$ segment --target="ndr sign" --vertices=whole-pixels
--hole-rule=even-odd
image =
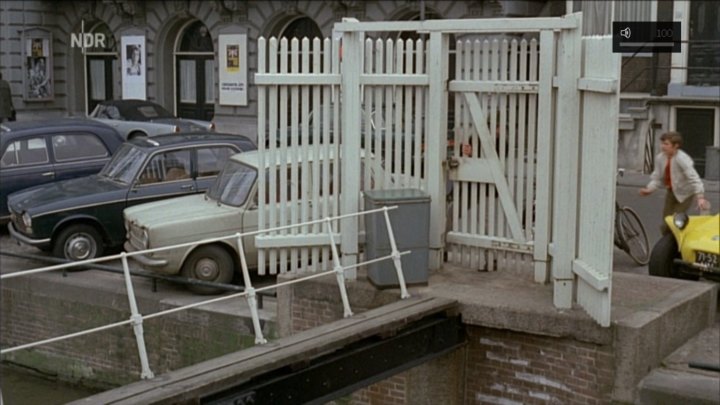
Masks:
[[[104,33],[95,32],[97,33],[71,33],[71,48],[91,48],[95,47],[100,48],[106,48],[106,37]]]

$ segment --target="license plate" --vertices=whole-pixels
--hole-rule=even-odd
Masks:
[[[703,267],[718,267],[719,260],[718,258],[718,254],[704,252],[698,251],[700,252],[696,252],[696,264],[697,264]]]

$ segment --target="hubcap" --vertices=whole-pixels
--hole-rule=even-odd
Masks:
[[[216,261],[208,258],[203,258],[196,263],[195,270],[196,278],[204,280],[214,280],[218,277],[219,269]]]
[[[93,238],[86,234],[75,234],[66,241],[65,248],[65,254],[68,259],[77,261],[80,260],[85,260],[94,257],[96,250],[96,244]]]

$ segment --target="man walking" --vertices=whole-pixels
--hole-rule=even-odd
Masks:
[[[14,110],[12,99],[12,95],[10,85],[7,81],[3,80],[1,71],[0,74],[0,123],[7,121],[13,116]]]
[[[646,196],[652,193],[657,189],[663,187],[667,189],[662,218],[680,212],[685,212],[690,208],[694,196],[699,210],[708,209],[709,203],[704,196],[704,187],[699,175],[694,168],[692,158],[679,148],[682,146],[682,137],[678,132],[670,131],[661,135],[661,152],[655,157],[655,167],[648,185],[639,191],[640,195]],[[662,231],[666,234],[669,230],[663,221]]]

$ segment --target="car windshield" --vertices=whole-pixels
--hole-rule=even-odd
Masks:
[[[112,158],[105,166],[102,170],[99,175],[125,184],[130,184],[136,175],[143,166],[147,153],[143,150],[131,144],[126,143],[114,154]]]
[[[160,118],[175,118],[172,114],[159,105],[153,104],[146,104],[144,105],[138,105],[131,108],[128,108],[123,111],[126,119],[137,121],[148,121]]]
[[[208,197],[223,204],[237,207],[244,204],[253,185],[257,176],[257,170],[234,161],[228,161],[212,186],[207,193]]]

